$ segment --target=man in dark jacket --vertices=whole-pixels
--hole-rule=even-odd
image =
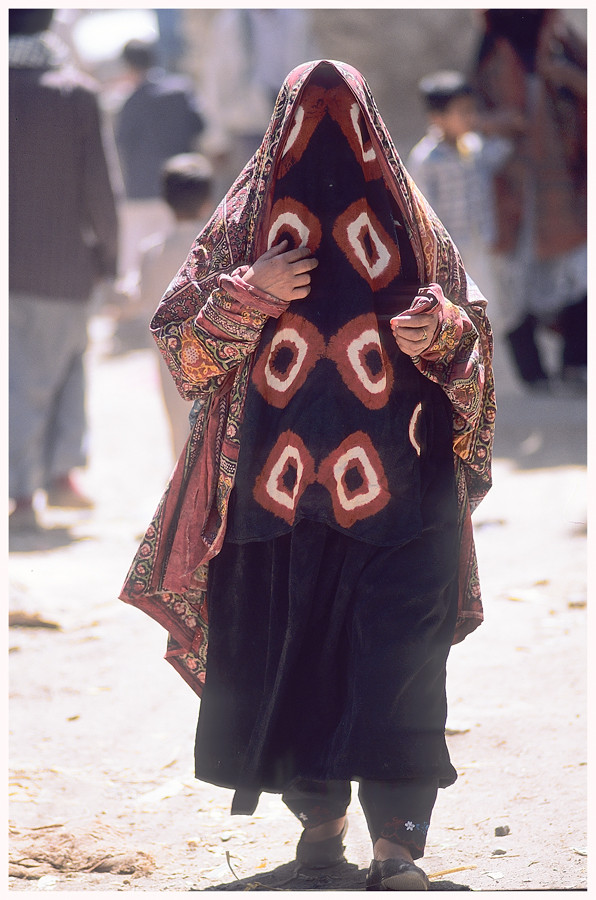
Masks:
[[[120,266],[125,288],[135,284],[138,273],[141,244],[156,233],[162,232],[171,225],[171,214],[162,197],[162,169],[167,160],[179,154],[193,151],[204,128],[204,120],[192,80],[185,75],[169,73],[157,67],[157,51],[154,43],[133,39],[124,46],[122,57],[132,89],[117,115],[115,135],[127,199],[122,210],[122,249]]]
[[[14,508],[10,518],[10,530],[39,529],[33,500],[38,489],[46,489],[48,505],[70,507],[91,505],[73,481],[73,470],[87,464],[84,359],[87,343],[87,329],[94,289],[100,280],[116,277],[118,236],[117,210],[102,136],[101,119],[95,83],[68,65],[68,51],[49,30],[53,10],[10,9],[9,14],[9,338],[10,342],[9,365],[9,492]]]

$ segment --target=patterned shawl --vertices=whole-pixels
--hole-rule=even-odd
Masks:
[[[287,304],[249,287],[241,280],[242,269],[265,251],[279,155],[297,118],[304,87],[314,69],[331,65],[348,86],[363,117],[374,154],[399,209],[415,255],[420,284],[426,284],[441,303],[440,328],[431,348],[413,361],[420,372],[442,388],[453,406],[453,443],[460,526],[459,613],[455,642],[460,641],[483,620],[470,514],[490,488],[495,404],[492,371],[492,334],[486,315],[486,301],[466,275],[451,239],[406,172],[362,75],[342,62],[314,61],[295,68],[284,82],[263,142],[195,241],[187,259],[166,292],[151,323],[151,330],[182,396],[195,401],[193,430],[129,571],[120,597],[155,618],[169,633],[167,659],[199,695],[202,689],[207,653],[206,591],[209,559],[218,553],[224,537],[228,504],[237,468],[242,416],[254,355],[267,320],[283,313]]]

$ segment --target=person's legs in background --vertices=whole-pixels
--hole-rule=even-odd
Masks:
[[[561,359],[561,376],[563,381],[579,385],[585,387],[587,383],[587,327],[588,321],[587,294],[580,300],[565,307],[559,314],[555,323],[555,329],[561,336],[563,345]]]
[[[494,307],[496,323],[495,343],[503,343],[514,371],[521,384],[532,389],[539,390],[548,388],[548,375],[537,339],[539,323],[537,317],[531,312],[527,302],[529,289],[533,287],[532,278],[532,258],[523,253],[523,248],[514,253],[497,253],[493,254],[494,298],[489,298],[489,319]]]
[[[86,509],[93,506],[93,502],[81,492],[73,476],[73,470],[85,466],[87,462],[87,429],[85,356],[87,345],[87,309],[79,311],[78,322],[73,323],[70,363],[64,373],[64,379],[56,391],[50,417],[47,426],[45,448],[45,485],[47,504],[51,506]]]
[[[120,209],[120,217],[121,235],[119,255],[119,286],[124,294],[133,292],[137,282],[141,254],[145,243],[153,236],[163,234],[172,226],[172,213],[162,197],[125,200]]]
[[[528,313],[516,328],[508,332],[506,336],[514,365],[521,380],[528,386],[532,388],[539,388],[546,387],[548,383],[548,377],[542,362],[540,351],[536,339],[536,333],[539,321],[533,316]]]
[[[9,495],[15,506],[9,520],[11,529],[17,530],[38,528],[38,524],[33,504],[35,492],[43,485],[43,450],[47,410],[51,401],[54,387],[51,362],[45,350],[44,338],[46,325],[42,301],[27,297],[10,295],[9,304]]]
[[[15,507],[9,518],[11,530],[39,528],[34,507],[34,496],[39,489],[47,488],[61,479],[70,481],[72,468],[86,464],[84,441],[86,429],[84,410],[84,388],[82,365],[82,356],[86,343],[88,308],[86,303],[74,303],[24,296],[11,296],[9,307],[9,495]],[[71,483],[71,497],[78,492],[80,500],[84,499]]]

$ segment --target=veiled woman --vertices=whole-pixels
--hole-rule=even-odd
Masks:
[[[262,791],[277,792],[304,827],[297,849],[297,861],[308,867],[330,866],[342,861],[351,781],[357,783],[373,846],[368,889],[428,889],[428,877],[413,861],[422,857],[437,790],[456,781],[444,737],[446,714],[445,669],[449,648],[480,624],[482,613],[470,515],[489,487],[494,408],[491,366],[492,341],[485,300],[466,276],[455,246],[403,168],[362,75],[345,63],[318,61],[299,66],[286,78],[262,144],[194,244],[156,312],[150,327],[182,395],[194,401],[192,433],[128,575],[121,598],[143,609],[170,631],[167,658],[202,697],[195,746],[196,778],[235,790],[231,813],[252,814]]]

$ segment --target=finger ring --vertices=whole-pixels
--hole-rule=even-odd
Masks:
[[[427,331],[425,327],[423,330],[423,341],[426,341],[427,339]]]

